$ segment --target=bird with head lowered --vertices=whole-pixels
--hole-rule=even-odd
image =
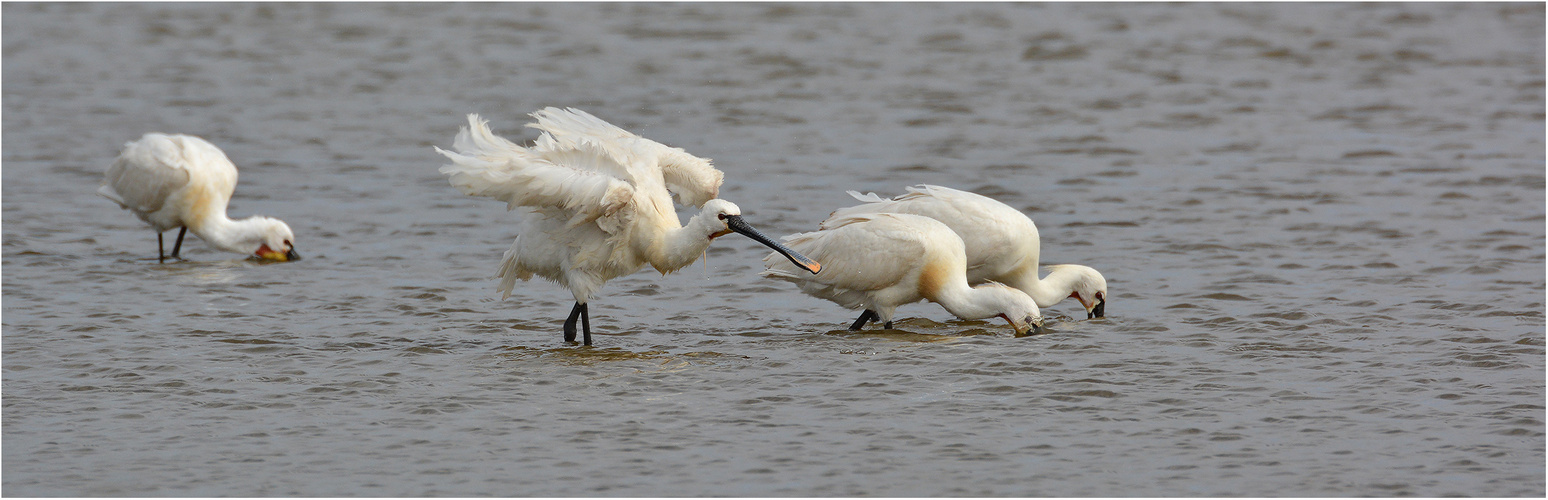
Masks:
[[[236,167],[219,148],[199,137],[177,134],[147,133],[139,140],[128,143],[106,172],[104,185],[97,192],[132,212],[156,231],[158,238],[158,260],[164,262],[166,258],[161,233],[171,228],[181,228],[171,254],[177,260],[185,234],[191,231],[212,246],[224,251],[252,255],[263,260],[284,261],[300,259],[294,249],[295,238],[289,226],[277,219],[261,216],[234,220],[227,217],[226,208],[236,186],[238,175]]]

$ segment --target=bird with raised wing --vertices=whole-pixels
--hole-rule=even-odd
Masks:
[[[295,238],[291,229],[284,222],[270,217],[256,216],[234,220],[228,217],[226,210],[238,179],[237,169],[221,150],[207,141],[192,135],[148,133],[139,140],[129,142],[105,173],[105,183],[97,192],[133,213],[156,231],[158,239],[158,261],[166,262],[162,232],[174,228],[180,229],[171,257],[178,260],[183,237],[190,231],[212,246],[223,251],[254,255],[261,259],[283,261],[299,259],[293,244]]]
[[[871,321],[880,321],[890,330],[897,306],[924,300],[935,302],[957,317],[970,320],[1000,317],[1008,321],[1018,335],[1043,332],[1043,319],[1036,303],[1024,292],[996,282],[971,287],[966,277],[966,259],[963,240],[946,225],[931,218],[916,215],[877,213],[828,218],[818,231],[791,235],[782,239],[787,246],[823,263],[823,272],[813,275],[802,273],[775,254],[764,257],[766,277],[795,283],[806,294],[831,301],[850,309],[863,309],[862,313],[849,329],[858,331]]]
[[[968,282],[975,284],[994,281],[1020,289],[1032,297],[1040,307],[1051,307],[1066,298],[1074,298],[1080,302],[1090,318],[1104,317],[1108,291],[1104,276],[1092,268],[1082,265],[1061,265],[1043,266],[1049,274],[1039,279],[1040,235],[1033,221],[1016,209],[988,197],[965,191],[933,185],[921,185],[907,188],[908,193],[887,199],[872,193],[862,195],[854,191],[847,192],[863,204],[836,210],[829,218],[839,218],[850,215],[877,213],[900,213],[926,216],[944,223],[959,235],[966,245]]]
[[[506,201],[509,210],[524,209],[524,226],[502,260],[497,274],[503,299],[509,297],[517,280],[528,280],[535,274],[570,289],[576,302],[563,326],[565,341],[575,342],[577,319],[586,345],[591,345],[588,303],[607,281],[636,272],[648,264],[663,275],[689,265],[702,256],[713,239],[734,232],[769,246],[796,266],[813,274],[820,271],[820,264],[760,234],[744,221],[738,205],[717,198],[723,174],[705,159],[636,135],[580,110],[549,107],[531,114],[538,121],[527,125],[541,132],[531,147],[524,147],[494,134],[479,115],[468,114],[468,124],[455,137],[452,150],[435,149],[452,161],[439,169],[462,194]],[[673,204],[673,197],[685,204],[703,208],[683,226]]]

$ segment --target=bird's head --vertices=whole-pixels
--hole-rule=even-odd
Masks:
[[[1023,291],[997,283],[990,282],[976,288],[987,290],[993,290],[994,294],[999,296],[1000,317],[1008,321],[1018,337],[1034,334],[1041,334],[1044,330],[1044,320],[1038,307],[1034,300]]]
[[[1105,302],[1106,291],[1103,290],[1092,293],[1089,298],[1080,296],[1078,291],[1071,294],[1081,301],[1082,305],[1086,307],[1088,314],[1088,319],[1105,317]]]
[[[741,220],[741,209],[736,205],[728,201],[719,199],[713,199],[704,203],[702,207],[702,214],[707,215],[712,215],[714,221],[719,221],[715,231],[710,234],[710,239],[714,239],[734,232],[727,219],[733,217],[737,220]]]
[[[260,259],[284,262],[286,261],[299,260],[300,256],[295,252],[293,243],[295,239],[292,231],[287,224],[280,220],[266,217],[262,217],[258,219],[261,226],[262,241],[254,253]]]
[[[701,216],[713,216],[714,229],[708,237],[712,239],[734,232],[748,237],[770,248],[784,256],[797,266],[816,275],[822,267],[818,262],[803,255],[798,252],[770,239],[746,223],[742,218],[740,207],[728,201],[717,199],[712,199],[704,204]]]
[[[1104,276],[1099,272],[1089,267],[1080,265],[1058,265],[1050,267],[1051,271],[1044,281],[1069,283],[1071,291],[1069,298],[1074,298],[1079,301],[1088,313],[1088,319],[1105,317],[1105,300],[1108,295],[1107,283]]]

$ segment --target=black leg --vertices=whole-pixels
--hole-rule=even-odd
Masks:
[[[157,234],[158,240],[158,263],[164,263],[165,261],[164,245],[163,240],[162,233],[158,232]]]
[[[591,336],[589,325],[589,306],[586,304],[581,304],[581,318],[583,334],[583,345],[588,346],[592,345]]]
[[[893,329],[893,323],[890,321],[888,321],[884,323],[883,328],[887,330],[889,330]]]
[[[849,328],[849,330],[854,331],[860,330],[868,323],[878,318],[876,313],[868,309],[863,311],[857,319]]]
[[[181,228],[173,249],[171,256],[176,259],[180,259],[179,255],[180,247],[182,243],[187,230],[186,226]]]
[[[576,321],[580,316],[584,308],[583,304],[577,302],[573,308],[564,325],[564,340],[567,342],[574,342],[576,337]]]

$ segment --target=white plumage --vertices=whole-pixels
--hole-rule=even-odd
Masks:
[[[716,197],[724,175],[706,160],[633,134],[580,110],[547,108],[531,114],[538,121],[527,125],[542,131],[532,147],[524,147],[493,134],[484,119],[469,114],[469,124],[456,135],[452,151],[435,149],[452,161],[439,170],[464,194],[506,201],[509,209],[525,208],[524,227],[502,260],[498,274],[503,298],[509,296],[517,280],[528,280],[535,274],[569,288],[577,302],[564,326],[565,341],[574,341],[576,319],[581,319],[585,345],[590,345],[588,302],[607,280],[633,273],[648,264],[664,274],[689,265],[702,255],[712,239],[736,231],[771,247],[814,274],[820,269],[818,263],[782,247],[742,222],[738,206]],[[685,225],[680,225],[672,197],[703,209]]]
[[[177,259],[185,232],[191,231],[209,244],[223,251],[256,255],[261,258],[284,261],[297,259],[293,246],[294,237],[290,228],[282,221],[268,217],[254,216],[238,220],[228,218],[226,208],[238,179],[237,169],[220,149],[201,138],[190,135],[147,133],[140,140],[128,142],[105,174],[105,183],[97,192],[132,212],[158,232],[158,258],[164,262],[165,255],[161,247],[161,232],[182,227],[171,256]]]
[[[971,288],[966,277],[966,258],[962,239],[947,226],[933,219],[915,215],[878,213],[830,217],[819,231],[790,235],[783,239],[787,246],[823,263],[823,271],[815,276],[800,272],[776,254],[766,256],[764,276],[796,283],[803,293],[832,301],[846,308],[865,310],[849,329],[858,330],[871,320],[880,320],[889,329],[897,306],[924,300],[934,301],[961,319],[981,319],[999,316],[1008,320],[1018,335],[1042,330],[1043,319],[1036,303],[1022,291],[996,283],[987,283]]]
[[[1050,307],[1068,297],[1077,298],[1091,318],[1104,316],[1108,293],[1105,277],[1094,269],[1083,265],[1063,265],[1043,266],[1050,273],[1039,279],[1040,236],[1033,221],[1014,208],[982,195],[939,186],[921,185],[907,188],[907,193],[887,200],[873,193],[863,195],[849,190],[850,196],[867,203],[834,211],[829,221],[853,215],[876,213],[904,213],[929,217],[944,223],[961,237],[966,247],[968,281],[975,284],[991,281],[1003,283],[1026,292],[1042,307]]]

